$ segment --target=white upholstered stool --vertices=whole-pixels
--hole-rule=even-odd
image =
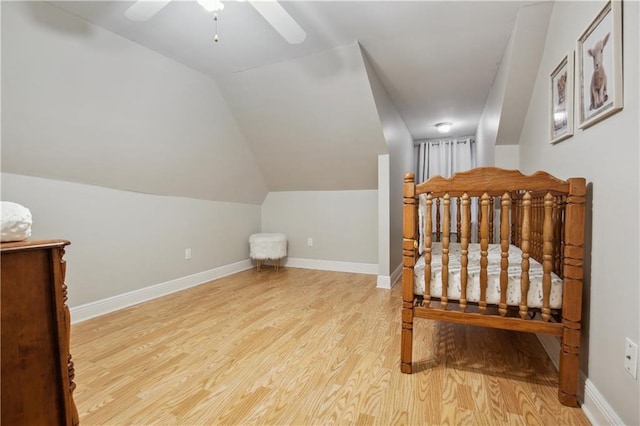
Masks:
[[[287,256],[287,239],[286,235],[279,233],[260,233],[258,234],[252,234],[249,239],[250,249],[250,258],[256,260],[257,264],[257,270],[259,273],[263,261],[268,260],[275,260],[275,270],[279,269],[281,259]]]

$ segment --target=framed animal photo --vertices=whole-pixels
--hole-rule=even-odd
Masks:
[[[623,109],[622,50],[622,7],[621,0],[609,0],[594,20],[580,37],[577,43],[577,61],[579,81],[578,106],[578,127],[584,129]]]
[[[550,143],[557,143],[572,136],[573,134],[574,74],[574,56],[573,52],[569,52],[564,57],[557,67],[550,73]]]

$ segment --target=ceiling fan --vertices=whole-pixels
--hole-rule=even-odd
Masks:
[[[277,0],[247,0],[262,17],[290,44],[298,44],[303,42],[306,37],[306,33],[300,26],[287,12],[280,4]],[[134,21],[146,21],[152,17],[166,6],[172,0],[138,0],[126,10],[124,13],[127,18]],[[215,12],[220,10],[225,7],[221,0],[197,0],[197,2],[210,12]]]

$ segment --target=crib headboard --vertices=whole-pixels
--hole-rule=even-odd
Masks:
[[[508,170],[492,167],[484,167],[454,174],[450,179],[437,176],[416,185],[413,173],[405,174],[404,199],[404,249],[412,249],[416,258],[418,254],[416,249],[419,233],[438,242],[444,239],[460,242],[464,235],[470,235],[470,229],[474,223],[478,231],[471,238],[478,242],[484,239],[489,243],[509,243],[517,246],[541,263],[550,261],[553,272],[562,277],[567,262],[565,256],[582,259],[582,247],[584,239],[584,210],[585,178],[573,178],[563,181],[545,172],[540,171],[528,176],[516,170]],[[434,219],[425,223],[425,229],[419,229],[418,216],[418,196],[426,197],[427,209]],[[477,204],[477,216],[472,219],[470,204]],[[453,216],[456,223],[455,229],[451,229]],[[579,256],[575,256],[576,250],[580,250]]]

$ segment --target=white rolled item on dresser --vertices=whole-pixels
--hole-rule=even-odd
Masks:
[[[5,201],[0,202],[1,230],[1,242],[10,242],[23,241],[31,237],[32,216],[29,209],[17,203]]]

